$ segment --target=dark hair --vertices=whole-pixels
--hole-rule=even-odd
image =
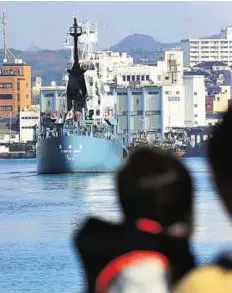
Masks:
[[[208,145],[208,159],[213,172],[217,188],[218,188],[220,196],[222,199],[226,207],[232,216],[232,201],[231,190],[228,185],[232,179],[232,108],[229,108],[227,112],[225,112],[221,123],[215,127],[209,140]]]
[[[147,218],[155,220],[166,226],[179,222],[192,222],[193,196],[192,180],[187,170],[177,158],[163,151],[156,149],[142,148],[132,153],[127,163],[117,174],[117,184],[119,199],[126,218],[130,220],[135,220],[139,218]]]

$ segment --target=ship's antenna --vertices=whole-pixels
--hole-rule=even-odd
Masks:
[[[107,47],[108,53],[110,51],[109,48],[109,27],[110,26],[106,25],[106,33],[107,43]]]
[[[96,26],[100,25],[99,24],[99,15],[97,13],[96,18]]]
[[[188,36],[189,40],[191,36],[191,26],[192,20],[190,17],[188,20]]]
[[[98,51],[98,32],[99,20],[99,16],[97,13],[95,25],[96,37],[95,49]]]

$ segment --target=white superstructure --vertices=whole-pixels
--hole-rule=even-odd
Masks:
[[[192,38],[181,41],[181,47],[184,53],[184,65],[194,66],[200,63],[207,61],[221,61],[225,63],[230,67],[232,64],[232,26],[228,26],[228,27],[222,30],[219,38],[215,39],[211,38],[212,39],[202,38]]]

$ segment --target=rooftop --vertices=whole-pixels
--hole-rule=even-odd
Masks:
[[[207,62],[203,62],[198,64],[193,67],[196,68],[203,68],[205,69],[210,68],[214,66],[224,67],[228,67],[228,65],[226,63],[218,61],[205,61]]]
[[[14,130],[10,130],[10,128],[8,124],[4,123],[0,123],[0,134],[11,134],[9,133],[14,134],[18,134],[19,132]]]

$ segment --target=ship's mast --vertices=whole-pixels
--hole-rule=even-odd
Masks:
[[[78,50],[77,44],[78,40],[78,37],[82,35],[82,29],[81,27],[77,25],[77,20],[75,16],[74,19],[74,23],[72,27],[71,26],[68,34],[74,38],[74,63],[78,64],[79,63]]]
[[[78,49],[77,42],[78,44],[78,39],[82,34],[82,29],[81,27],[77,25],[77,20],[75,16],[74,19],[74,23],[72,27],[70,27],[68,34],[73,37],[74,41],[74,63],[71,70],[67,70],[69,74],[69,79],[67,87],[67,110],[70,111],[73,107],[74,105],[74,111],[82,112],[82,109],[86,107],[86,99],[87,91],[85,82],[84,75],[85,70],[84,70],[80,67],[78,53]]]

